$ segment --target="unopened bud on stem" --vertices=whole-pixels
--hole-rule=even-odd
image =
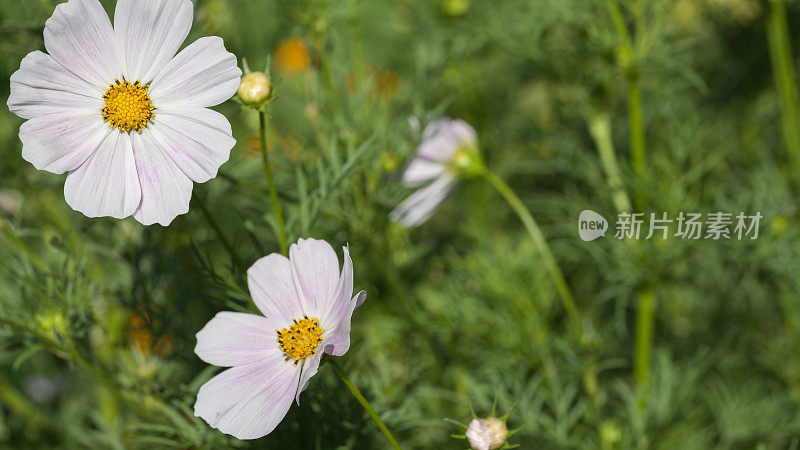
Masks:
[[[476,450],[495,450],[501,448],[504,444],[509,435],[509,431],[503,419],[493,417],[482,419],[473,419],[470,423],[465,434],[472,448]]]
[[[262,72],[249,72],[242,77],[241,83],[237,93],[242,102],[248,106],[256,108],[262,106],[270,97],[272,85],[268,76]]]

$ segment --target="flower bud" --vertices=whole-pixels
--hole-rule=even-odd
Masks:
[[[400,166],[400,162],[397,157],[393,154],[389,152],[383,152],[380,157],[380,163],[381,167],[384,172],[392,172],[396,170]]]
[[[451,17],[456,17],[461,16],[466,13],[470,6],[469,0],[445,0],[442,5],[442,9],[445,14]]]
[[[473,419],[470,423],[465,434],[473,450],[493,450],[501,448],[510,434],[503,419],[494,417],[490,417],[485,419]]]
[[[242,77],[241,83],[237,93],[242,102],[248,106],[256,108],[264,104],[270,97],[272,85],[268,76],[262,72],[249,72]]]
[[[66,317],[62,312],[55,310],[51,310],[39,314],[36,318],[37,325],[40,332],[52,340],[57,341],[61,338],[67,335],[68,321]]]

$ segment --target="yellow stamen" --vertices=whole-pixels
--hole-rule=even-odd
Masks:
[[[277,334],[277,341],[286,358],[286,362],[293,359],[295,365],[308,356],[315,356],[317,348],[322,341],[322,337],[323,331],[319,324],[318,318],[313,317],[309,318],[307,315],[303,315],[303,320],[293,319],[293,325],[289,328],[284,328],[280,330],[275,330]]]
[[[142,128],[147,126],[148,122],[154,118],[154,107],[148,94],[149,86],[143,85],[138,81],[131,83],[125,80],[115,80],[115,83],[110,85],[103,96],[105,106],[102,110],[103,119],[108,122],[111,128],[118,128],[122,131],[128,132],[132,130],[141,133]]]

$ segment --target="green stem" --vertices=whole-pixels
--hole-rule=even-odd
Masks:
[[[260,129],[259,134],[261,151],[263,160],[264,168],[277,221],[279,234],[280,246],[282,254],[288,255],[287,241],[284,221],[274,181],[272,170],[269,159],[266,142],[266,114],[263,110],[259,110],[259,123]]]
[[[639,388],[644,388],[648,381],[649,374],[650,357],[653,340],[656,303],[656,296],[654,286],[645,286],[639,290],[639,296],[637,316],[634,358],[634,382]]]
[[[646,177],[646,150],[642,108],[642,102],[638,72],[633,55],[633,39],[628,31],[617,0],[607,0],[611,17],[619,40],[618,56],[619,64],[627,79],[628,111],[630,127],[631,164],[638,186],[642,185]],[[640,389],[639,407],[645,409],[644,395],[649,375],[650,355],[653,342],[656,302],[655,286],[650,285],[639,288],[637,318],[634,355],[634,382]],[[646,204],[646,197],[639,186],[634,199],[637,210],[643,210]],[[637,29],[642,26],[641,12],[638,10]]]
[[[327,362],[331,364],[337,374],[342,380],[355,398],[367,412],[382,432],[393,448],[398,450],[401,448],[392,434],[366,399],[341,368],[332,358]]]
[[[220,241],[230,255],[237,268],[242,272],[246,272],[247,268],[230,242],[223,232],[219,225],[211,214],[207,206],[198,194],[193,192],[192,196],[194,200],[200,208],[209,226],[215,231],[218,236]]]
[[[800,175],[800,113],[798,109],[798,102],[800,98],[795,77],[791,45],[787,23],[785,5],[783,0],[769,0],[770,12],[767,26],[770,54],[776,86],[779,94],[782,116],[782,130],[786,147],[796,172]]]
[[[623,15],[617,0],[606,0],[618,39],[618,63],[628,81],[627,91],[630,128],[631,166],[636,178],[637,184],[642,184],[646,177],[646,154],[645,135],[643,121],[642,103],[638,71],[634,60],[633,39],[627,28]],[[643,192],[636,192],[635,199],[637,209],[642,210],[646,203],[646,198]]]
[[[645,159],[646,157],[645,139],[642,114],[642,102],[639,84],[639,78],[634,69],[628,76],[628,109],[630,124],[631,154],[631,163],[633,171],[637,178],[638,183],[642,183],[645,179],[646,165]],[[643,192],[637,192],[636,201],[639,210],[643,209],[646,200]]]
[[[27,245],[2,218],[0,218],[0,231],[13,243],[18,247],[20,251],[26,255],[28,259],[40,272],[47,272],[47,266]]]
[[[493,185],[506,200],[519,217],[532,238],[537,249],[540,254],[551,277],[562,299],[565,309],[573,324],[578,340],[582,342],[583,334],[582,323],[572,294],[550,250],[546,240],[537,223],[519,198],[507,184],[487,168],[483,173],[484,178]]]
[[[611,132],[611,121],[608,113],[599,113],[589,118],[589,127],[590,133],[596,144],[601,161],[606,174],[611,192],[613,202],[618,212],[628,212],[632,211],[630,199],[624,189],[624,186],[615,154]]]

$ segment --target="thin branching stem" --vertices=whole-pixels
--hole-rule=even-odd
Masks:
[[[271,164],[270,165],[266,141],[266,114],[263,110],[259,110],[259,132],[260,146],[265,172],[276,217],[278,228],[281,253],[288,256],[288,250],[284,219],[280,205],[277,191],[275,187]]]
[[[642,186],[646,177],[646,147],[641,93],[639,79],[639,73],[634,52],[634,38],[628,30],[622,11],[617,0],[606,0],[618,40],[618,62],[627,80],[628,111],[630,130],[631,164],[637,186]],[[653,342],[653,332],[655,324],[656,298],[655,286],[649,285],[640,288],[637,294],[637,316],[635,338],[633,380],[640,389],[640,407],[645,408],[644,395],[649,373],[650,355]],[[634,202],[637,210],[643,210],[647,202],[645,194],[639,187],[634,194]],[[636,23],[638,27],[642,27],[641,12],[638,9]]]
[[[398,450],[401,448],[391,432],[372,407],[360,391],[348,377],[340,366],[332,359],[327,362],[334,368],[334,370],[342,380],[354,397],[361,405],[370,416],[384,435],[394,449]]]
[[[601,162],[606,174],[614,205],[618,212],[630,212],[632,209],[631,202],[628,195],[625,190],[614,149],[611,131],[611,121],[609,115],[606,112],[598,113],[589,118],[589,127],[590,133],[597,147]]]
[[[238,254],[212,215],[206,204],[198,194],[193,193],[193,198],[200,208],[209,226],[214,230],[223,246],[228,252],[237,268],[242,272],[246,272],[247,268]]]
[[[544,236],[535,220],[523,203],[506,182],[486,168],[483,172],[484,178],[495,187],[517,214],[529,233],[555,285],[574,328],[578,340],[582,342],[583,334],[582,324],[574,298],[558,265],[555,260]]]
[[[627,82],[628,111],[630,131],[631,167],[637,179],[637,184],[641,184],[646,177],[646,148],[641,95],[638,69],[635,58],[633,38],[628,30],[622,11],[617,0],[606,0],[617,36],[618,44],[618,63],[626,78]],[[643,192],[636,192],[634,197],[637,209],[642,210],[646,202],[646,198]]]
[[[0,218],[0,230],[10,241],[16,245],[21,252],[25,254],[30,262],[41,272],[47,272],[47,266],[14,231],[11,226]]]

